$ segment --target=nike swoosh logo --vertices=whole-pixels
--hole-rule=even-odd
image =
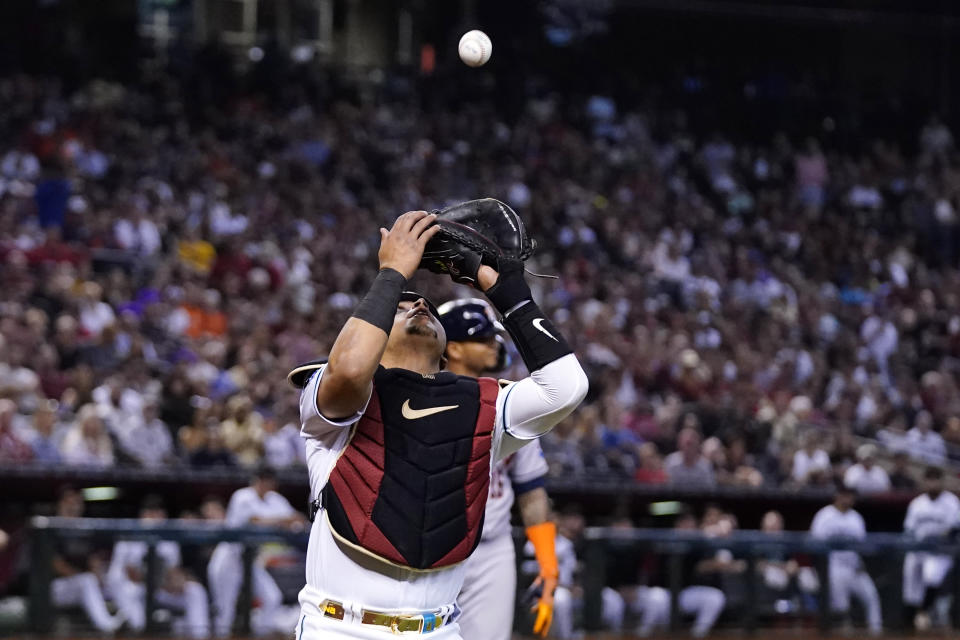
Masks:
[[[403,417],[409,420],[415,420],[446,411],[458,408],[460,406],[458,405],[434,407],[423,409],[411,409],[409,398],[402,404],[401,411]]]
[[[537,318],[532,321],[534,328],[543,333],[555,341],[559,342],[549,331],[542,326],[543,321],[544,323],[544,318]]]

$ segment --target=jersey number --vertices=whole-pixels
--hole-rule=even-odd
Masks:
[[[497,465],[493,473],[491,480],[489,495],[490,498],[499,498],[503,497],[504,491],[504,474],[500,465]]]

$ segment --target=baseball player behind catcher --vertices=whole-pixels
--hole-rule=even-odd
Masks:
[[[584,399],[588,384],[584,371],[561,334],[535,303],[523,275],[523,261],[532,249],[517,215],[505,204],[490,199],[466,203],[438,215],[419,211],[402,214],[389,231],[381,228],[380,269],[369,291],[339,334],[326,361],[304,364],[290,373],[290,381],[301,388],[301,415],[315,515],[308,547],[306,585],[300,595],[302,613],[296,629],[297,639],[382,639],[387,634],[429,635],[440,640],[461,639],[456,619],[456,599],[465,575],[464,561],[479,543],[492,466],[553,427]],[[403,290],[420,265],[480,288],[501,315],[531,375],[515,383],[502,384],[491,378],[465,378],[440,369],[447,339],[434,307],[423,296]]]
[[[514,600],[502,595],[516,591],[517,564],[510,519],[512,506],[516,498],[527,536],[533,546],[539,568],[536,588],[541,592],[533,609],[536,616],[533,626],[534,633],[544,638],[549,632],[553,615],[553,600],[559,573],[555,544],[557,525],[549,520],[550,508],[544,481],[549,469],[538,441],[534,441],[495,465],[491,480],[480,544],[468,560],[464,584],[457,602],[462,612],[458,622],[464,637],[492,640],[507,640],[511,639],[514,614]],[[452,373],[474,377],[504,370],[507,365],[507,351],[502,335],[504,330],[488,303],[480,299],[470,298],[450,301],[439,307],[441,321],[447,337],[446,369]]]

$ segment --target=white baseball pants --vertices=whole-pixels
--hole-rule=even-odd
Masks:
[[[880,632],[882,628],[882,619],[879,596],[875,586],[869,574],[855,567],[834,562],[829,564],[829,578],[831,602],[831,606],[834,611],[845,613],[849,611],[851,594],[857,598],[865,610],[868,628],[873,632]]]
[[[910,552],[905,555],[903,574],[903,600],[908,605],[916,607],[921,606],[927,589],[941,586],[946,575],[952,567],[953,561],[950,556],[921,552]]]
[[[632,606],[632,611],[640,616],[640,623],[637,629],[638,636],[649,637],[656,628],[668,626],[670,614],[670,594],[667,589],[660,587],[653,587],[641,586],[636,589]]]
[[[120,621],[111,616],[107,608],[102,590],[99,581],[93,573],[86,572],[71,576],[55,578],[51,582],[51,600],[54,605],[60,607],[81,605],[90,620],[98,631],[109,633],[115,631]]]
[[[679,608],[682,613],[695,615],[695,619],[691,632],[694,637],[703,637],[710,631],[725,607],[726,601],[724,593],[719,589],[707,586],[693,586],[683,589],[678,596],[678,602]]]
[[[243,580],[243,568],[241,556],[227,547],[217,547],[208,565],[208,582],[215,608],[214,631],[217,636],[230,636],[235,617],[237,601]],[[282,593],[276,583],[263,566],[255,562],[251,568],[252,586],[252,596],[260,601],[260,608],[251,617],[251,631],[256,635],[263,635],[278,631],[279,615],[282,610]]]
[[[512,633],[517,576],[515,547],[510,535],[505,535],[481,542],[471,556],[465,561],[466,571],[464,582],[457,599],[457,604],[462,612],[457,620],[461,635],[466,640],[510,640]]]
[[[159,588],[155,593],[156,603],[160,606],[182,610],[185,614],[174,623],[174,630],[179,634],[187,635],[192,638],[207,638],[210,634],[209,604],[206,589],[200,584],[194,581],[187,581],[183,593],[173,593]],[[142,631],[146,625],[146,586],[142,583],[126,579],[114,581],[110,586],[112,594],[120,613],[126,620],[134,631]]]
[[[550,636],[562,640],[566,640],[575,637],[575,626],[574,621],[576,610],[582,606],[582,602],[574,598],[570,590],[565,587],[558,587],[554,596],[554,613]],[[622,597],[615,589],[604,587],[601,594],[601,618],[603,626],[608,629],[619,631],[622,627],[626,606]]]

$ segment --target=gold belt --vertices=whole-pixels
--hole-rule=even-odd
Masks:
[[[394,614],[362,609],[361,614],[361,624],[383,627],[396,635],[408,633],[424,634],[429,633],[441,627],[452,618],[451,614],[444,615],[441,611],[427,612],[416,614]],[[342,603],[327,599],[320,604],[320,609],[325,617],[343,621],[345,617],[345,609]]]

